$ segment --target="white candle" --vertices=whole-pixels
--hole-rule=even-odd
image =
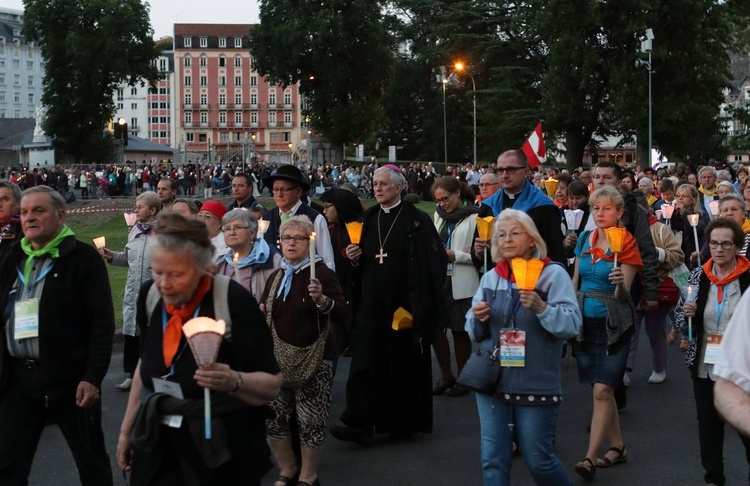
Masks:
[[[241,280],[239,272],[239,265],[238,267],[239,259],[239,252],[234,252],[233,256],[234,276],[236,281],[241,284]]]
[[[692,341],[692,316],[688,317],[688,335],[689,341]],[[687,298],[688,302],[693,302],[693,290],[692,286],[689,285],[687,289]]]
[[[315,240],[316,234],[314,231],[310,236],[309,244],[310,250],[310,279],[316,279],[315,272],[315,263],[316,257]]]

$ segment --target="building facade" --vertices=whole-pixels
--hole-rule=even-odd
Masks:
[[[301,139],[307,135],[307,130],[302,128],[300,98],[297,85],[285,87],[270,84],[258,74],[249,51],[249,38],[250,24],[174,24],[175,99],[174,122],[180,150],[188,160],[193,156],[213,161],[239,161],[253,153],[270,162],[288,163],[297,157]]]
[[[34,42],[27,42],[21,34],[23,17],[22,11],[0,7],[0,118],[35,118],[35,112],[36,106],[41,104],[41,99],[43,86],[44,68],[40,49]]]

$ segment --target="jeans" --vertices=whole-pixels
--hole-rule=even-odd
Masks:
[[[481,449],[484,486],[506,486],[511,484],[510,477],[512,455],[513,427],[514,423],[518,437],[518,445],[524,461],[537,485],[561,486],[571,484],[562,464],[552,451],[554,434],[559,412],[559,405],[531,406],[510,405],[497,398],[477,393],[476,397],[481,427]]]

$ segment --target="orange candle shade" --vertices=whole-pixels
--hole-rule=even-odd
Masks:
[[[399,307],[394,313],[392,324],[392,329],[398,331],[412,329],[413,327],[413,318],[412,314],[402,307]]]
[[[519,257],[511,259],[511,264],[517,286],[522,290],[534,290],[540,275],[544,267],[544,263],[539,259],[534,258],[527,260]]]
[[[496,219],[492,216],[488,216],[483,218],[477,217],[476,221],[479,238],[484,241],[488,241],[491,239],[493,231],[493,226]]]
[[[605,229],[605,235],[607,239],[608,245],[612,253],[620,253],[623,248],[623,244],[625,236],[627,230],[622,227],[611,227]]]
[[[363,223],[354,221],[352,222],[346,223],[346,227],[351,243],[357,245],[360,243]]]
[[[546,192],[548,196],[553,197],[554,197],[556,191],[558,186],[559,181],[555,179],[549,179],[544,181]]]

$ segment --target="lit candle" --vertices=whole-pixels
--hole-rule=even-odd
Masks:
[[[315,272],[315,263],[316,257],[315,240],[316,234],[314,231],[310,236],[309,242],[310,254],[310,279],[316,279]]]
[[[262,219],[258,221],[258,235],[259,237],[263,237],[269,226],[270,222],[266,220]]]
[[[699,245],[698,235],[697,230],[697,226],[699,221],[700,215],[696,213],[687,216],[690,225],[692,226],[694,235],[695,245],[695,249],[697,253],[697,258],[698,266],[701,266],[701,262],[700,253],[701,249]]]
[[[675,208],[673,204],[664,204],[662,207],[662,213],[668,225],[673,215],[674,211]]]
[[[106,247],[106,238],[103,236],[95,238],[93,240],[96,248],[100,250]]]
[[[689,341],[692,341],[692,316],[688,316],[688,335]],[[690,284],[687,288],[687,301],[692,303],[693,301],[693,289],[691,285]]]
[[[236,281],[241,284],[241,280],[239,272],[239,265],[238,267],[239,259],[239,254],[240,253],[236,252],[233,254],[233,258],[234,276]]]

